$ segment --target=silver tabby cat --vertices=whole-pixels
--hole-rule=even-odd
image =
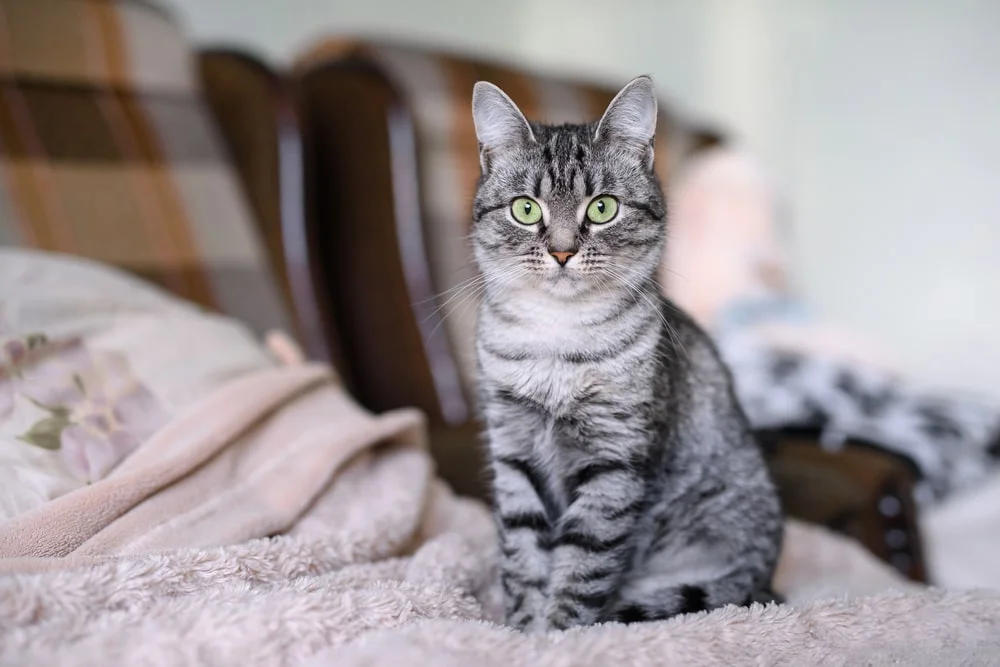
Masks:
[[[640,76],[620,91],[597,124],[550,126],[529,122],[509,97],[494,85],[480,81],[474,89],[473,116],[479,141],[482,174],[474,204],[474,250],[485,284],[476,341],[483,415],[486,422],[508,623],[531,633],[614,620],[632,623],[766,598],[780,546],[783,524],[778,499],[759,449],[733,393],[730,377],[705,333],[660,295],[654,279],[666,234],[664,197],[652,165],[657,106],[651,80]]]

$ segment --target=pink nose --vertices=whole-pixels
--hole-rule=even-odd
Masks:
[[[556,259],[560,266],[564,266],[568,261],[575,253],[570,251],[550,251],[550,255],[551,255]]]

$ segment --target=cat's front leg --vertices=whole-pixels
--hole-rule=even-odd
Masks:
[[[552,573],[545,613],[544,630],[563,629],[598,622],[614,596],[629,566],[635,545],[635,530],[644,504],[645,486],[641,472],[633,461],[621,455],[629,449],[622,448],[591,459],[577,468],[569,477],[566,486],[571,501],[559,523],[553,543]]]
[[[533,456],[531,437],[536,432],[528,419],[491,419],[488,430],[492,463],[495,513],[501,548],[501,580],[504,592],[506,623],[521,630],[534,629],[543,619],[551,566],[550,544],[552,539],[554,510],[549,481]]]

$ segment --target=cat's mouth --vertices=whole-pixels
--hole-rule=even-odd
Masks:
[[[541,287],[555,297],[564,298],[578,296],[593,291],[595,286],[578,267],[570,267],[567,266],[544,270],[541,282]]]
[[[575,268],[563,266],[564,267],[546,267],[544,274],[545,281],[549,283],[558,284],[565,284],[581,281],[581,273]]]

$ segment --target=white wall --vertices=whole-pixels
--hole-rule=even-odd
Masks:
[[[831,319],[850,326],[888,347],[916,378],[940,385],[983,390],[1000,397],[1000,172],[994,165],[1000,160],[1000,4],[991,0],[638,0],[615,5],[607,0],[172,0],[197,39],[242,41],[279,60],[313,37],[332,32],[405,35],[413,39],[500,55],[548,69],[571,71],[614,82],[647,71],[688,110],[716,119],[737,133],[770,165],[786,188],[794,220],[797,280],[816,308]]]

